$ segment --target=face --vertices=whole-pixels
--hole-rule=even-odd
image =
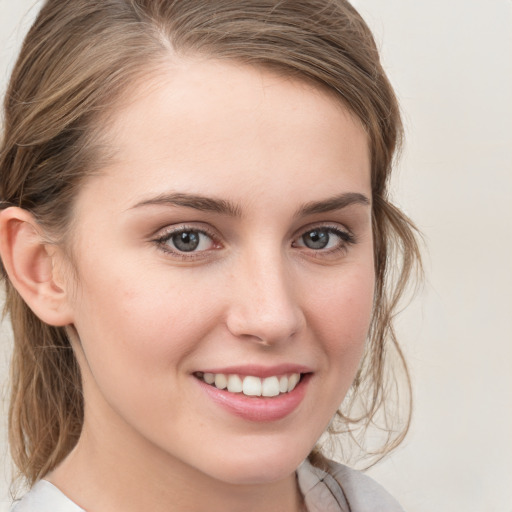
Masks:
[[[374,282],[371,213],[370,167],[367,137],[359,123],[333,98],[312,86],[256,69],[211,61],[188,61],[177,64],[127,99],[107,135],[118,156],[100,175],[88,179],[77,198],[72,239],[76,284],[70,301],[79,342],[75,346],[83,374],[86,413],[84,429],[99,446],[108,446],[109,453],[137,451],[138,461],[150,455],[169,465],[231,483],[263,483],[290,475],[310,451],[343,400],[358,368],[371,316]]]

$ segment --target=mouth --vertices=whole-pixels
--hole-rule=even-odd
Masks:
[[[306,395],[313,373],[309,368],[286,364],[279,366],[271,367],[252,366],[212,369],[205,371],[197,371],[191,374],[207,397],[213,402],[229,413],[246,421],[259,423],[283,420],[291,415],[298,409]]]
[[[300,373],[291,373],[280,375],[275,375],[262,378],[251,375],[199,372],[195,372],[194,376],[205,383],[219,390],[223,390],[233,394],[242,395],[249,397],[257,397],[272,398],[287,394],[293,391],[303,378],[304,374]]]

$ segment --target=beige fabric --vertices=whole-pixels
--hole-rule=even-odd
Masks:
[[[297,471],[297,475],[299,486],[303,495],[308,512],[404,512],[403,508],[376,482],[362,473],[331,461],[326,472],[313,466],[306,460]]]

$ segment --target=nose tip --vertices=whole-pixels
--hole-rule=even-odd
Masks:
[[[232,297],[227,319],[227,325],[230,332],[236,337],[253,341],[265,346],[269,346],[284,342],[294,337],[302,328],[305,322],[304,316],[295,292],[292,279],[284,269],[271,269],[267,266],[262,272],[258,272],[256,268],[249,269],[247,273],[247,279],[239,279]]]

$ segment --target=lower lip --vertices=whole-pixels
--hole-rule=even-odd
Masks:
[[[240,393],[231,393],[226,390],[221,390],[194,377],[198,383],[208,396],[216,403],[232,414],[248,421],[257,422],[269,422],[281,420],[296,410],[304,398],[311,373],[302,376],[300,381],[293,391],[279,395],[275,397],[250,397]]]

